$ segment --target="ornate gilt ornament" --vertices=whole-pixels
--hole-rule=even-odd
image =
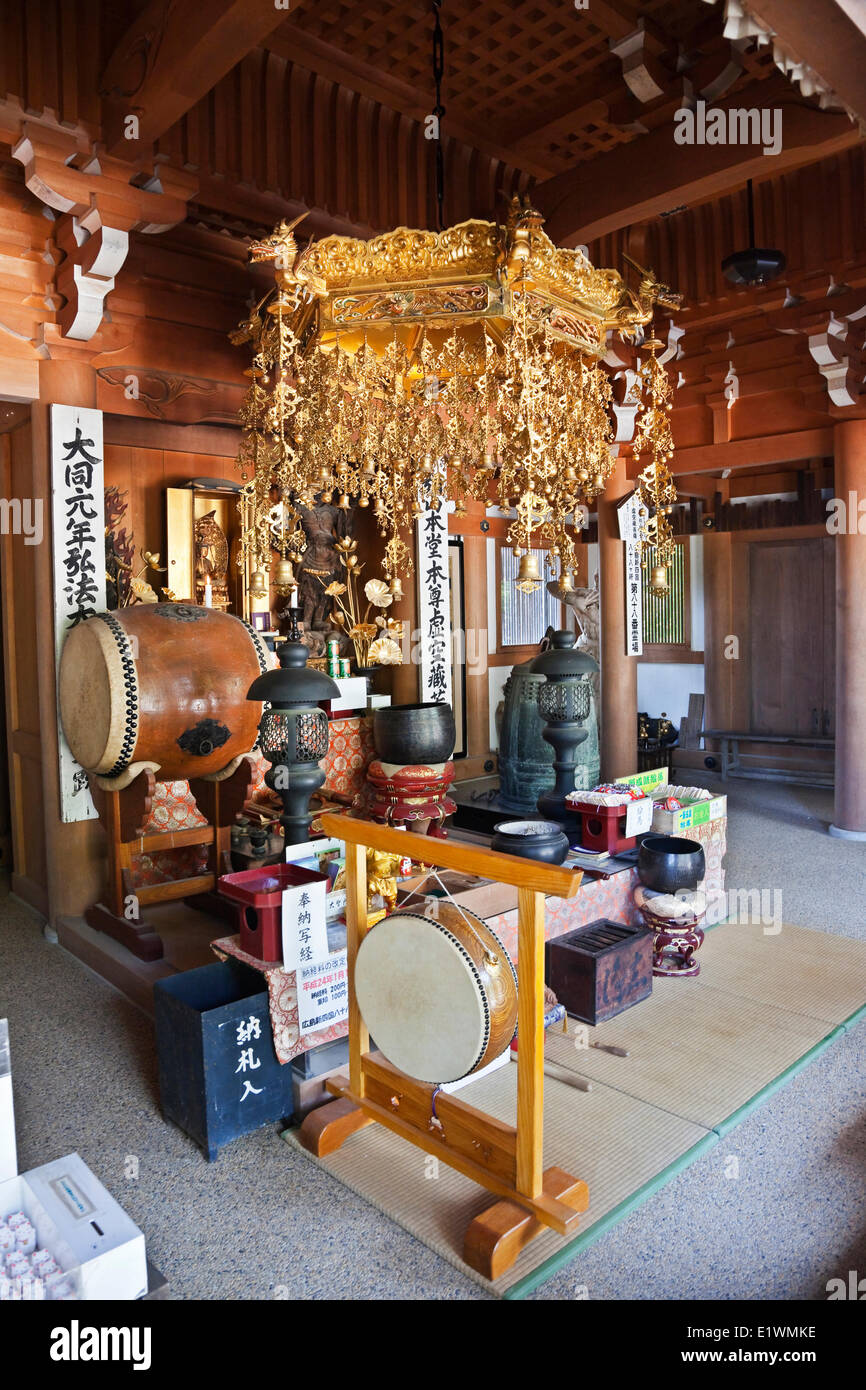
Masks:
[[[275,289],[233,333],[232,342],[253,344],[251,384],[240,416],[245,433],[239,459],[243,479],[244,551],[257,570],[268,558],[268,515],[277,496],[287,508],[312,507],[317,497],[341,507],[371,507],[385,541],[385,573],[394,581],[412,565],[402,532],[417,517],[446,497],[460,514],[470,500],[489,502],[515,514],[507,539],[518,556],[543,548],[562,585],[575,567],[574,532],[583,507],[602,492],[612,467],[611,386],[601,364],[609,331],[632,337],[651,321],[656,303],[671,307],[677,297],[640,266],[636,293],[615,270],[595,269],[581,250],[557,248],[546,235],[539,212],[514,198],[503,226],[473,219],[440,232],[400,228],[366,241],[332,235],[299,251],[293,223],[281,223],[271,236],[252,243],[251,258],[274,264]],[[543,581],[526,572],[522,587],[533,589]]]

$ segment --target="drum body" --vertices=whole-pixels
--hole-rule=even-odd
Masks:
[[[497,1058],[513,1039],[517,1021],[517,977],[509,955],[493,931],[479,918],[445,900],[433,901],[424,915],[402,912],[392,914],[370,929],[360,945],[355,964],[355,990],[362,1017],[377,1047],[394,1066],[418,1080],[437,1083],[454,1081],[478,1071]]]
[[[245,699],[251,682],[270,667],[268,652],[258,635],[244,621],[226,613],[185,603],[139,604],[90,618],[71,630],[62,649],[59,678],[59,703],[64,732],[74,757],[88,772],[123,783],[137,768],[150,767],[163,780],[215,777],[254,747],[263,705]]]

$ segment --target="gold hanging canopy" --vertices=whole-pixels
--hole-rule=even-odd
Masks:
[[[573,532],[583,508],[603,490],[612,466],[611,383],[600,363],[610,330],[629,338],[651,321],[656,304],[674,308],[680,300],[646,271],[633,292],[615,270],[594,268],[581,250],[556,248],[543,231],[541,214],[514,198],[504,225],[472,220],[439,232],[401,228],[366,242],[332,235],[299,251],[291,223],[282,222],[270,237],[251,244],[251,260],[273,262],[275,287],[232,335],[232,342],[252,344],[251,384],[240,414],[244,435],[238,462],[242,473],[243,554],[257,571],[270,555],[269,515],[278,499],[289,511],[288,530],[301,532],[295,505],[312,506],[319,495],[343,508],[371,507],[385,542],[384,571],[393,582],[413,567],[404,531],[424,511],[448,499],[461,515],[471,500],[514,512],[507,543],[524,559],[540,548],[565,589],[577,564]],[[645,376],[651,399],[640,423],[642,447],[654,451],[657,379]],[[521,590],[532,591],[543,582],[536,565],[521,565]]]

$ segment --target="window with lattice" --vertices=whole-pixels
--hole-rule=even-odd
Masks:
[[[675,544],[673,556],[667,568],[667,591],[660,593],[653,590],[650,583],[653,567],[658,564],[655,547],[646,547],[642,559],[642,606],[644,655],[650,659],[663,660],[675,660],[691,647],[690,622],[689,555],[687,542],[679,541]]]

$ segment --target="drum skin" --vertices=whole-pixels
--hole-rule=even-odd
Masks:
[[[183,603],[137,604],[88,619],[70,630],[62,650],[59,677],[59,705],[64,732],[73,755],[85,770],[105,778],[119,778],[134,764],[156,765],[160,780],[189,779],[216,775],[254,747],[263,705],[245,699],[252,681],[269,667],[267,651],[257,634],[242,620],[220,611]]]
[[[475,1073],[498,1057],[513,1039],[517,1021],[517,977],[509,955],[493,931],[477,916],[444,899],[432,902],[423,915],[405,912],[393,913],[368,931],[359,948],[355,966],[355,990],[362,1017],[375,1043],[389,1062],[407,1074],[425,1082],[446,1083]]]

